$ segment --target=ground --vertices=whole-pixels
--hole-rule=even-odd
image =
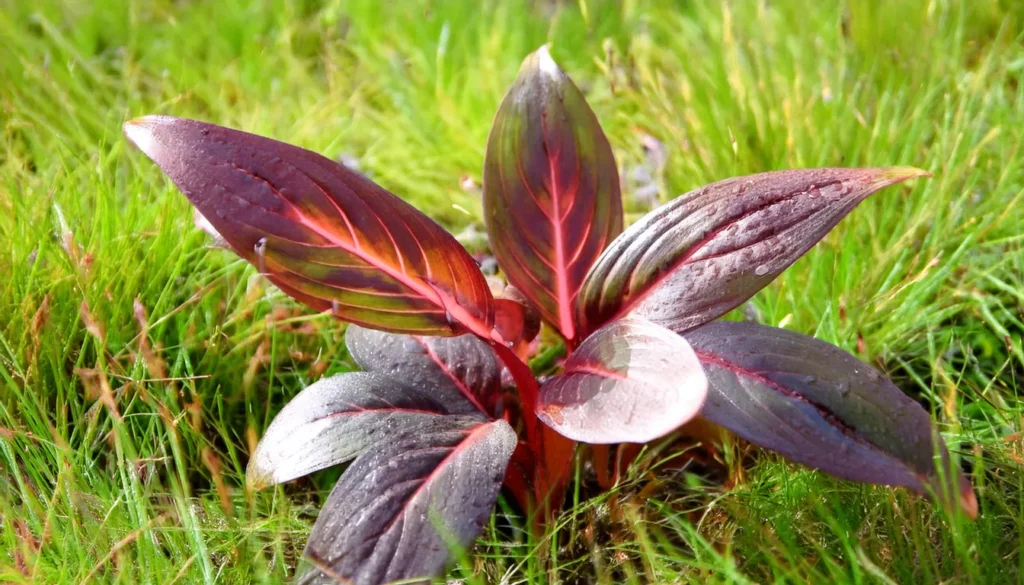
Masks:
[[[449,227],[470,246],[481,247],[479,187],[485,140],[495,108],[525,55],[543,44],[585,91],[613,146],[624,177],[628,220],[689,189],[728,176],[789,167],[914,165],[936,176],[880,193],[855,210],[829,237],[744,308],[748,316],[834,342],[881,369],[927,407],[976,487],[982,513],[973,524],[903,490],[843,483],[731,440],[717,452],[726,477],[676,471],[633,476],[611,496],[575,503],[554,535],[542,540],[515,538],[502,516],[450,577],[472,583],[624,582],[734,583],[1012,583],[1024,578],[1024,443],[1022,435],[1024,264],[1022,139],[1024,135],[1024,7],[1013,0],[646,2],[379,2],[5,0],[0,11],[0,276],[0,583],[278,583],[291,575],[314,516],[338,471],[258,493],[243,488],[246,454],[287,398],[323,375],[351,369],[338,324],[296,306],[195,229],[187,200],[119,132],[124,120],[150,112],[193,117],[282,139],[345,160]]]

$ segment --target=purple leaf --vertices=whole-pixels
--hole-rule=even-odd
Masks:
[[[493,300],[485,280],[474,261],[450,234],[410,205],[359,174],[316,153],[270,139],[206,123],[163,116],[149,116],[125,123],[124,133],[158,164],[210,224],[205,230],[220,234],[234,251],[253,264],[284,292],[320,311],[330,311],[341,319],[380,329],[417,334],[455,335],[465,328],[488,338],[492,328]]]
[[[473,334],[454,337],[428,337],[388,333],[350,325],[346,332],[346,344],[349,352],[358,365],[366,371],[386,374],[423,392],[442,404],[453,414],[480,413],[492,417],[496,400],[501,392],[501,368],[491,348]]]
[[[538,415],[543,422],[564,436],[579,441],[596,444],[629,442],[642,443],[658,438],[674,430],[697,414],[705,397],[707,383],[698,360],[686,341],[669,330],[640,318],[628,318],[611,323],[589,336],[567,360],[562,374],[547,381],[541,387]]]
[[[302,584],[343,582],[355,585],[376,585],[405,579],[426,581],[441,574],[451,558],[450,546],[468,547],[480,533],[491,514],[504,478],[509,459],[516,445],[516,434],[504,420],[471,423],[459,418],[441,418],[421,428],[374,447],[356,460],[343,475],[328,498],[314,526],[304,554],[316,567],[299,579]]]
[[[398,379],[379,374],[358,372],[337,375],[312,384],[293,398],[276,416],[253,453],[247,469],[247,483],[256,488],[288,481],[349,460],[394,432],[418,428],[455,413],[428,392],[411,387]],[[472,417],[461,416],[458,420],[480,420],[480,416]]]
[[[577,302],[577,320],[584,331],[590,331],[615,318],[632,313],[652,320],[678,332],[689,330],[722,315],[746,301],[799,258],[866,197],[883,187],[928,174],[916,168],[895,167],[860,169],[806,169],[771,172],[723,180],[690,192],[651,212],[616,238],[595,264],[583,284]]]
[[[835,346],[795,332],[747,323],[716,322],[690,332],[686,336],[704,367],[709,382],[708,395],[700,416],[760,446],[776,451],[793,461],[851,481],[906,486],[921,493],[932,489],[945,501],[957,501],[969,515],[977,515],[977,503],[968,480],[961,474],[943,483],[940,478],[949,475],[948,454],[944,445],[938,441],[928,413],[877,371]],[[940,455],[943,474],[936,468],[935,455]]]
[[[608,243],[622,231],[622,205],[616,165],[609,143],[582,93],[552,60],[545,46],[526,58],[516,80],[501,103],[489,135],[484,170],[484,214],[493,252],[507,278],[537,307],[544,319],[556,327],[570,342],[579,338],[574,319],[575,300],[586,273]]]

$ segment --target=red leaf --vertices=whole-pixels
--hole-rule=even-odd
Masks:
[[[386,374],[430,396],[445,406],[450,414],[467,414],[476,412],[493,417],[495,404],[501,392],[501,367],[491,347],[476,336],[468,334],[454,337],[414,336],[377,331],[351,325],[347,327],[345,339],[350,355],[364,371]]]
[[[847,480],[909,487],[919,492],[934,491],[943,502],[959,504],[971,517],[977,514],[977,504],[969,481],[960,473],[948,473],[949,456],[944,444],[935,440],[936,436],[928,413],[878,372],[834,345],[790,331],[747,323],[715,322],[686,334],[708,376],[708,396],[700,416],[760,446],[776,451],[789,459]],[[937,452],[945,469],[938,468],[935,461]]]
[[[454,552],[471,545],[491,515],[516,442],[516,434],[505,421],[470,422],[460,417],[442,417],[407,433],[390,438],[367,451],[346,470],[328,498],[313,527],[304,554],[316,567],[296,582],[303,584],[351,583],[355,585],[426,582],[441,574]]]
[[[587,338],[565,363],[563,374],[547,381],[541,387],[538,416],[543,422],[568,438],[588,443],[644,443],[660,437],[674,430],[697,414],[705,397],[707,383],[700,364],[687,342],[673,332],[641,318],[628,318],[611,323]]]
[[[579,337],[574,317],[575,298],[591,265],[622,228],[622,208],[617,171],[611,148],[582,93],[551,59],[545,46],[525,59],[518,78],[501,103],[489,135],[484,171],[484,212],[493,252],[506,276],[571,343]]]
[[[286,293],[318,310],[332,310],[339,318],[382,330],[433,335],[452,335],[458,332],[457,323],[485,338],[490,336],[494,305],[485,279],[470,256],[449,233],[407,203],[360,175],[316,153],[270,139],[201,122],[162,116],[149,116],[125,123],[124,133],[158,164],[207,220],[238,254],[253,264]]]
[[[350,460],[381,441],[387,440],[387,433],[377,432],[383,428],[402,431],[429,424],[439,418],[460,415],[460,419],[473,420],[472,411],[452,408],[440,401],[428,390],[406,385],[404,380],[376,373],[352,372],[323,379],[304,389],[279,412],[260,441],[248,464],[246,475],[248,485],[258,488],[291,480]]]
[[[578,321],[585,332],[617,318],[633,312],[681,333],[719,317],[751,297],[799,258],[866,197],[884,187],[928,173],[911,167],[862,169],[807,169],[771,172],[720,181],[684,195],[646,215],[613,242],[590,271],[578,297]]]

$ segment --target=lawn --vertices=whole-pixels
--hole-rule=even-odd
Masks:
[[[196,118],[277,138],[344,160],[447,226],[470,248],[484,248],[479,188],[485,143],[493,114],[525,55],[544,44],[584,91],[613,144],[623,178],[628,222],[686,190],[730,176],[791,167],[915,165],[936,175],[878,193],[736,315],[818,336],[878,367],[927,408],[977,489],[981,515],[972,523],[904,490],[847,483],[791,464],[736,440],[696,448],[711,461],[681,455],[683,469],[631,474],[613,493],[587,500],[576,490],[556,529],[543,540],[523,535],[518,519],[499,513],[474,552],[451,570],[450,580],[469,583],[1017,583],[1024,575],[1024,285],[1024,5],[1012,0],[592,1],[352,1],[0,0],[0,271],[0,583],[279,583],[291,578],[316,512],[339,473],[336,469],[260,493],[245,489],[244,464],[269,421],[290,397],[323,375],[353,370],[338,322],[302,309],[193,227],[191,207],[157,168],[120,135],[123,121],[149,112]]]

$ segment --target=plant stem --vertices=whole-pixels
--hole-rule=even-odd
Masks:
[[[539,390],[536,379],[528,366],[501,340],[491,338],[490,343],[498,356],[510,372],[515,382],[520,398],[522,412],[528,441],[536,454],[540,455],[540,448],[541,436],[539,432],[536,410]]]

